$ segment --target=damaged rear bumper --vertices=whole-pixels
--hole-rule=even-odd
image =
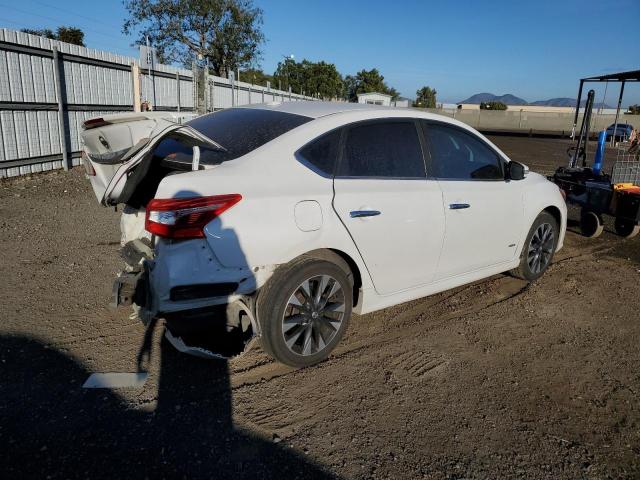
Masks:
[[[178,351],[206,358],[230,358],[246,351],[260,333],[258,324],[253,313],[254,282],[248,282],[243,269],[227,269],[218,264],[204,246],[192,245],[186,248],[185,242],[159,245],[152,251],[148,242],[136,240],[125,245],[122,250],[122,256],[128,267],[116,277],[113,286],[113,295],[111,305],[115,307],[132,306],[139,319],[147,326],[156,318],[164,318],[167,339]]]

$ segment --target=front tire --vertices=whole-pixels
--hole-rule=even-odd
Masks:
[[[515,269],[511,271],[511,274],[517,277],[530,282],[534,281],[542,276],[550,265],[557,246],[559,231],[558,223],[554,217],[549,213],[545,211],[540,213],[533,223],[525,241],[520,261],[520,265]]]
[[[261,328],[261,343],[264,350],[278,361],[293,367],[307,367],[326,359],[345,333],[351,316],[353,297],[353,280],[347,265],[338,256],[335,262],[312,257],[305,257],[279,268],[258,294],[257,307],[258,318]]]

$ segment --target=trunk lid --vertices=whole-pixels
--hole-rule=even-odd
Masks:
[[[210,148],[224,150],[221,146],[193,128],[159,116],[140,115],[138,116],[107,116],[87,121],[82,136],[85,148],[83,158],[88,177],[98,201],[104,205],[116,205],[129,179],[131,172],[146,158],[148,160],[157,144],[169,135],[175,136],[182,139],[191,146],[203,146]],[[128,190],[136,187],[129,185]]]

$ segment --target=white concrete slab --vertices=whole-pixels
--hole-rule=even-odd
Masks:
[[[130,388],[139,388],[143,387],[147,379],[148,375],[147,373],[123,373],[114,372],[110,373],[94,373],[90,375],[81,388],[94,389],[107,389]]]

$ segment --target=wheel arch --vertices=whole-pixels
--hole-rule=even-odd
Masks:
[[[334,248],[321,248],[309,252],[303,255],[305,257],[313,257],[318,258],[339,264],[343,263],[342,267],[346,267],[351,275],[353,283],[353,306],[355,307],[360,299],[360,289],[362,286],[362,275],[360,269],[354,259],[347,253],[341,250]]]
[[[558,228],[562,228],[562,215],[560,210],[557,206],[553,205],[550,205],[543,209],[540,213],[545,212],[547,212],[551,214],[557,222]]]
[[[533,223],[541,214],[546,212],[552,216],[557,222],[560,236],[558,240],[558,245],[559,247],[563,238],[563,219],[562,212],[557,205],[548,205],[536,213],[527,224],[524,233],[523,242],[520,248],[518,258],[521,258],[524,253],[526,247],[525,243],[530,230]],[[556,251],[560,249],[557,247]]]

